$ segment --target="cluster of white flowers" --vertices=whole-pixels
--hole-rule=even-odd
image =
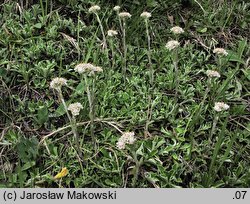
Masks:
[[[179,47],[180,43],[178,41],[172,40],[168,42],[165,47],[169,50],[172,50],[178,47]]]
[[[143,12],[140,16],[143,18],[147,19],[151,17],[152,16],[151,13],[147,12]]]
[[[112,9],[115,11],[119,11],[121,7],[120,6],[116,6]]]
[[[231,107],[229,105],[223,102],[216,102],[214,108],[215,111],[220,112],[226,110],[227,110]]]
[[[125,149],[125,145],[128,144],[133,144],[136,140],[134,136],[135,135],[134,132],[124,132],[120,138],[119,139],[117,143],[117,145],[116,143],[118,149]]]
[[[103,72],[103,69],[99,66],[94,66],[94,69],[93,67],[92,72]]]
[[[74,69],[74,70],[80,74],[87,72],[90,70],[92,70],[94,67],[95,66],[89,63],[81,63],[77,65],[76,65]]]
[[[68,106],[68,110],[71,111],[72,115],[75,116],[79,115],[80,110],[83,109],[83,105],[82,107],[81,103],[77,102],[75,103],[73,103]]]
[[[100,10],[101,9],[100,6],[96,5],[92,6],[91,6],[88,11],[91,13],[94,13]]]
[[[220,73],[216,71],[211,70],[207,70],[206,73],[207,76],[210,77],[215,77],[219,78],[220,77]]]
[[[120,14],[119,12],[119,17],[122,18],[130,18],[132,15],[130,13],[126,12],[121,12]]]
[[[222,55],[227,56],[228,54],[228,53],[225,49],[221,48],[215,48],[213,51],[213,53],[220,55]]]
[[[115,30],[108,30],[107,34],[108,32],[108,36],[112,37],[118,34],[119,33]]]
[[[88,73],[93,74],[96,72],[103,72],[103,69],[100,67],[99,66],[95,66],[89,63],[81,63],[77,65],[76,65],[74,69],[74,70],[80,74],[84,73]]]
[[[176,26],[170,29],[172,33],[173,32],[175,34],[179,34],[184,33],[184,30],[180,27],[178,26]]]
[[[50,88],[59,90],[59,88],[60,90],[62,86],[67,85],[67,80],[64,78],[57,77],[53,79],[52,80],[50,83]]]

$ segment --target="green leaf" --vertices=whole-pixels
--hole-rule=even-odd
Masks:
[[[244,51],[247,46],[247,41],[246,40],[243,40],[239,41],[239,43],[237,53],[240,59],[241,57],[242,59],[243,53]]]
[[[59,117],[65,114],[66,112],[66,111],[63,105],[61,103],[60,105],[55,112],[55,117]]]
[[[170,151],[174,150],[175,147],[173,146],[168,146],[160,152],[160,155],[168,154]]]
[[[244,64],[245,63],[237,53],[230,51],[228,51],[228,60],[234,62],[238,62]]]
[[[143,142],[138,149],[137,148],[136,155],[140,155],[143,156],[144,155],[143,151],[144,147],[143,146]]]
[[[39,29],[43,26],[42,25],[41,23],[36,23],[38,24],[36,24],[32,26]]]
[[[42,106],[40,107],[39,108],[37,114],[37,120],[40,125],[45,124],[43,123],[47,122],[48,118],[48,108],[46,106]]]
[[[32,160],[35,160],[38,155],[38,141],[36,137],[33,137],[28,139],[23,137],[24,138],[20,138],[20,140],[16,147],[17,149],[18,156],[21,160],[22,162],[26,163]]]
[[[246,69],[245,71],[245,69],[241,69],[241,70],[244,74],[247,79],[250,80],[250,69]]]
[[[85,86],[83,82],[80,82],[76,88],[75,91],[75,93],[79,95],[83,95],[84,90]]]
[[[30,161],[32,162],[28,162],[23,165],[21,169],[21,171],[24,171],[34,166],[35,166],[36,162],[34,161]]]
[[[157,1],[153,0],[147,0],[147,6],[150,7],[154,8],[158,5]]]
[[[207,27],[203,28],[199,28],[197,31],[201,33],[203,33],[207,32]]]

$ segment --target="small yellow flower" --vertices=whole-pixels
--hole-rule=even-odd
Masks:
[[[61,172],[60,172],[53,178],[55,179],[59,179],[66,176],[68,174],[68,170],[65,166],[64,168],[62,168]]]

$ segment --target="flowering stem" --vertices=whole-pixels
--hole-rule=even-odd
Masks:
[[[87,94],[89,105],[90,111],[89,109],[90,125],[91,137],[93,142],[95,146],[96,149],[96,141],[94,135],[94,103],[93,105],[94,99],[94,89],[93,91],[94,87],[94,79],[93,82],[92,90],[90,90],[87,77],[85,74],[84,77],[86,86]]]
[[[190,141],[189,155],[189,159],[191,159],[193,146],[194,144],[194,139],[193,135],[196,122],[199,120],[202,108],[203,108],[205,101],[211,88],[211,78],[209,78],[208,81],[208,85],[205,91],[205,93],[202,101],[195,110],[192,115],[192,116],[188,122],[188,123],[185,129],[184,134],[186,133],[189,127],[191,127],[190,128],[189,134],[191,143]]]
[[[77,130],[76,120],[74,116],[73,116],[71,125],[72,131],[75,137],[77,149],[78,153],[80,158],[83,159],[82,153],[80,147],[79,136]]]
[[[218,172],[214,169],[215,162],[217,158],[217,156],[220,150],[220,148],[224,138],[226,128],[228,121],[228,115],[227,118],[223,125],[223,126],[219,135],[218,138],[217,142],[216,142],[212,157],[211,163],[210,164],[208,173],[207,177],[205,181],[205,187],[209,187],[211,186],[213,182],[215,177],[214,173]],[[216,114],[215,117],[216,123],[217,123],[219,117],[220,116]],[[217,126],[216,125],[214,122],[215,126]]]
[[[204,104],[209,92],[211,89],[211,78],[208,78],[208,80],[207,84],[208,84],[206,89],[205,92],[201,105],[201,109],[202,108]]]
[[[121,17],[119,16],[119,12],[117,10],[117,14],[118,18],[121,31],[121,33],[123,29]]]
[[[140,165],[139,167],[139,163],[140,162],[136,161],[135,170],[133,179],[132,183],[132,187],[135,187],[136,185],[137,180],[138,180],[139,171]]]
[[[78,54],[78,60],[80,60],[80,53],[81,55],[79,47],[80,41],[80,10],[78,15],[77,30],[77,38],[78,50],[77,48]]]
[[[109,42],[111,50],[111,54],[112,58],[111,66],[113,69],[115,61],[114,56],[114,49],[113,38],[112,36],[109,40]]]
[[[152,115],[152,109],[153,107],[152,102],[151,89],[153,89],[154,82],[154,78],[152,65],[151,54],[151,44],[149,30],[148,20],[149,19],[145,18],[146,31],[147,39],[148,48],[147,53],[149,65],[149,74],[150,84],[151,88],[149,88],[149,100],[148,104],[149,104],[148,108],[147,119],[145,127],[145,136],[147,136],[149,134],[148,127],[149,126]]]
[[[96,12],[95,14],[97,18],[98,23],[99,23],[103,38],[104,48],[105,49],[107,49],[107,43],[104,31],[101,21],[98,14]]]
[[[229,75],[223,84],[218,90],[216,96],[217,94],[216,99],[217,100],[219,96],[223,96],[224,99],[225,97],[225,91],[227,90],[228,86],[237,73],[239,71],[240,67],[239,63],[238,63],[236,68],[235,69],[231,74],[232,75]]]
[[[150,71],[150,75],[149,79],[150,77],[150,83],[152,87],[153,85],[154,80],[153,71],[152,65],[151,54],[151,44],[149,30],[148,19],[145,19],[146,30],[148,45],[148,50],[147,52],[149,64]]]
[[[70,113],[69,115],[68,109],[63,96],[62,93],[61,89],[58,89],[58,92],[59,98],[61,101],[66,112],[68,119],[69,119],[71,128],[75,138],[77,149],[77,153],[78,151],[79,157],[82,159],[83,158],[82,153],[80,149],[79,136],[77,130],[76,122],[75,117],[71,118]]]
[[[178,74],[179,76],[178,63],[178,53],[176,48],[174,51],[173,57],[173,61],[175,72],[174,87],[175,85],[175,99],[177,103],[178,92],[179,86],[179,78]]]
[[[124,81],[125,83],[126,71],[126,61],[127,53],[126,38],[126,33],[125,29],[126,23],[124,18],[123,21],[122,31],[123,35],[123,48],[124,52],[123,61],[123,71]]]
[[[95,93],[94,95],[95,91],[95,76],[96,78],[95,74],[93,77],[92,84],[91,94],[92,98],[91,97],[92,101],[91,116],[91,121],[90,125],[91,129],[91,136],[93,139],[95,146],[95,150],[96,148],[96,141],[94,135],[94,127],[95,111]]]
[[[219,72],[222,72],[222,69],[221,71],[222,67],[222,61],[221,56],[218,56],[218,62],[219,68]]]
[[[126,40],[126,35],[125,28],[126,24],[125,19],[121,19],[121,17],[119,15],[119,11],[117,11],[117,15],[118,17],[119,23],[123,38],[123,49],[124,53],[123,58],[123,63],[122,72],[124,81],[125,83],[126,75],[126,57],[127,53]]]
[[[213,122],[212,128],[210,133],[209,138],[210,143],[211,143],[212,137],[215,131],[217,123],[218,123],[219,115],[216,113],[214,117]]]
[[[199,6],[203,12],[205,15],[206,13],[206,12],[199,2],[196,0],[193,1],[196,2]]]
[[[132,152],[132,154],[135,164],[134,172],[134,176],[132,182],[132,187],[135,187],[136,185],[137,179],[138,181],[139,172],[140,168],[143,163],[143,159],[142,157],[139,161],[137,158],[136,152],[134,150],[130,151]]]
[[[59,98],[61,101],[66,112],[68,118],[70,122],[71,124],[72,122],[72,120],[70,115],[68,111],[68,109],[63,96],[60,88],[58,91]]]
[[[151,93],[149,93],[149,95],[148,99],[149,99],[148,103],[147,118],[145,127],[145,131],[144,133],[145,137],[150,136],[150,134],[148,130],[149,125],[152,118],[152,114],[153,104],[151,96]]]
[[[112,61],[112,69],[114,66],[115,62],[115,58],[114,55],[115,57],[114,52],[114,48],[113,39],[111,39],[111,47]]]

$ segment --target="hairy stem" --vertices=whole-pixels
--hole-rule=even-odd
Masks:
[[[195,125],[198,121],[200,119],[200,115],[204,105],[205,101],[207,98],[209,92],[211,88],[211,78],[209,78],[207,83],[208,85],[205,91],[205,93],[202,101],[194,111],[192,115],[192,116],[188,122],[188,123],[185,129],[184,133],[185,135],[190,126],[189,136],[190,138],[191,143],[190,141],[189,155],[189,159],[191,159],[192,155],[192,153],[194,142],[194,138],[193,134],[194,134]]]
[[[178,54],[177,49],[174,50],[173,61],[175,73],[174,83],[175,89],[175,99],[177,103],[178,94],[179,86],[179,76],[178,61]]]
[[[96,148],[96,141],[94,135],[94,103],[93,105],[94,99],[94,89],[93,91],[94,87],[94,81],[93,79],[93,83],[91,91],[89,85],[88,80],[86,75],[84,76],[86,87],[88,100],[89,104],[89,107],[90,111],[89,109],[90,125],[91,137],[93,142]]]
[[[103,45],[104,49],[107,49],[107,44],[106,37],[104,31],[103,26],[100,19],[98,14],[96,12],[95,14],[97,18],[97,20],[99,24],[102,34],[103,38]]]
[[[146,137],[149,133],[148,129],[150,122],[152,118],[152,108],[153,110],[152,97],[153,91],[152,91],[154,84],[154,75],[152,66],[151,53],[151,42],[150,38],[149,29],[148,19],[145,19],[146,30],[147,40],[147,44],[148,48],[147,52],[149,68],[149,77],[150,81],[149,94],[148,92],[149,96],[148,99],[149,99],[148,103],[149,107],[148,105],[147,119],[145,127],[145,135]]]
[[[77,129],[76,120],[74,116],[73,116],[71,125],[73,134],[74,134],[77,148],[78,153],[80,158],[83,159],[82,153],[80,147],[80,143],[79,139],[80,141],[79,135],[77,131]]]
[[[82,155],[82,153],[80,149],[79,136],[77,130],[76,122],[75,117],[72,118],[69,113],[68,110],[68,109],[63,96],[62,93],[61,89],[59,89],[58,92],[59,98],[61,101],[66,112],[68,119],[69,119],[72,131],[75,138],[77,149],[77,151],[81,159],[83,158]]]
[[[126,74],[126,61],[127,53],[126,38],[126,32],[125,27],[126,29],[126,23],[124,18],[123,20],[122,32],[123,34],[123,49],[124,53],[123,60],[123,72],[124,80],[125,82]]]
[[[148,19],[145,19],[146,30],[147,38],[148,49],[147,52],[149,65],[150,73],[150,82],[151,86],[153,86],[154,80],[153,70],[152,66],[151,53],[151,41],[149,31]]]

